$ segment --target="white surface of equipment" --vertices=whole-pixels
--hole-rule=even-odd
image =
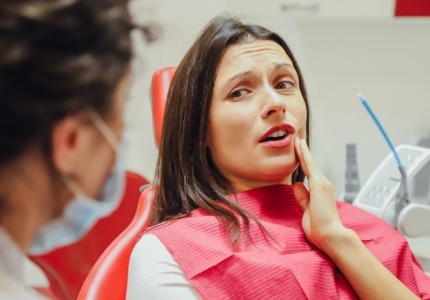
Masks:
[[[395,212],[396,197],[398,192],[401,180],[401,175],[393,154],[391,153],[387,156],[369,178],[354,200],[353,205],[361,208],[383,219],[392,225],[396,224],[396,218],[397,218],[398,230],[407,237],[412,250],[420,261],[427,274],[430,274],[430,149],[411,145],[398,145],[396,150],[406,170],[407,175],[406,179],[409,198],[409,202],[400,212],[397,217]]]

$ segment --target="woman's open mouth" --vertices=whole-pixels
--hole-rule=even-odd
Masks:
[[[273,127],[263,135],[264,136],[260,139],[259,143],[265,146],[273,148],[281,148],[289,146],[292,142],[292,137],[294,132],[294,128],[291,125],[287,124],[281,124],[283,125]]]
[[[286,130],[281,129],[281,130],[276,131],[261,141],[261,142],[274,141],[278,141],[283,139],[290,133]]]

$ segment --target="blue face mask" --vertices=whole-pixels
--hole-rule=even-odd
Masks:
[[[77,184],[69,179],[64,179],[66,186],[74,193],[75,198],[68,203],[61,217],[51,221],[40,229],[37,236],[30,249],[30,254],[35,255],[39,255],[50,251],[56,248],[75,242],[87,233],[99,219],[111,214],[118,206],[121,200],[124,191],[125,183],[127,144],[123,139],[120,144],[108,126],[97,113],[94,112],[90,114],[94,123],[108,142],[113,148],[116,153],[116,161],[114,169],[107,181],[102,192],[101,199],[97,200],[86,196]]]

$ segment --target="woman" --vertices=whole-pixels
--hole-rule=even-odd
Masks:
[[[156,177],[157,191],[151,229],[143,235],[135,248],[130,262],[128,298],[168,299],[357,299],[405,299],[430,298],[430,280],[420,268],[403,237],[380,219],[344,203],[336,203],[331,185],[319,171],[307,146],[309,139],[309,109],[304,82],[299,68],[289,48],[279,36],[260,26],[247,25],[228,17],[219,17],[211,21],[185,56],[177,70],[170,89],[165,114],[163,133]],[[309,191],[302,184],[305,175],[308,179]]]
[[[74,241],[87,232],[97,219],[111,212],[121,199],[123,178],[119,144],[123,130],[123,113],[130,76],[131,44],[129,35],[132,27],[126,1],[108,0],[23,1],[5,0],[0,2],[0,214],[0,299],[40,299],[39,295],[25,286],[23,270],[28,262],[24,256],[28,253],[41,253]]]

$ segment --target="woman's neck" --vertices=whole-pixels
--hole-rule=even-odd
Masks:
[[[244,179],[236,180],[230,180],[232,188],[236,193],[239,193],[244,192],[250,190],[262,188],[269,186],[278,185],[291,185],[292,183],[292,176],[290,175],[284,178],[280,177],[279,177],[272,179],[274,180],[268,181],[253,181]]]
[[[259,219],[262,220],[270,220],[282,223],[293,216],[301,217],[301,213],[298,205],[295,199],[292,185],[276,184],[277,185],[266,186],[238,193],[230,196],[233,201],[237,201],[238,204],[247,210]]]

